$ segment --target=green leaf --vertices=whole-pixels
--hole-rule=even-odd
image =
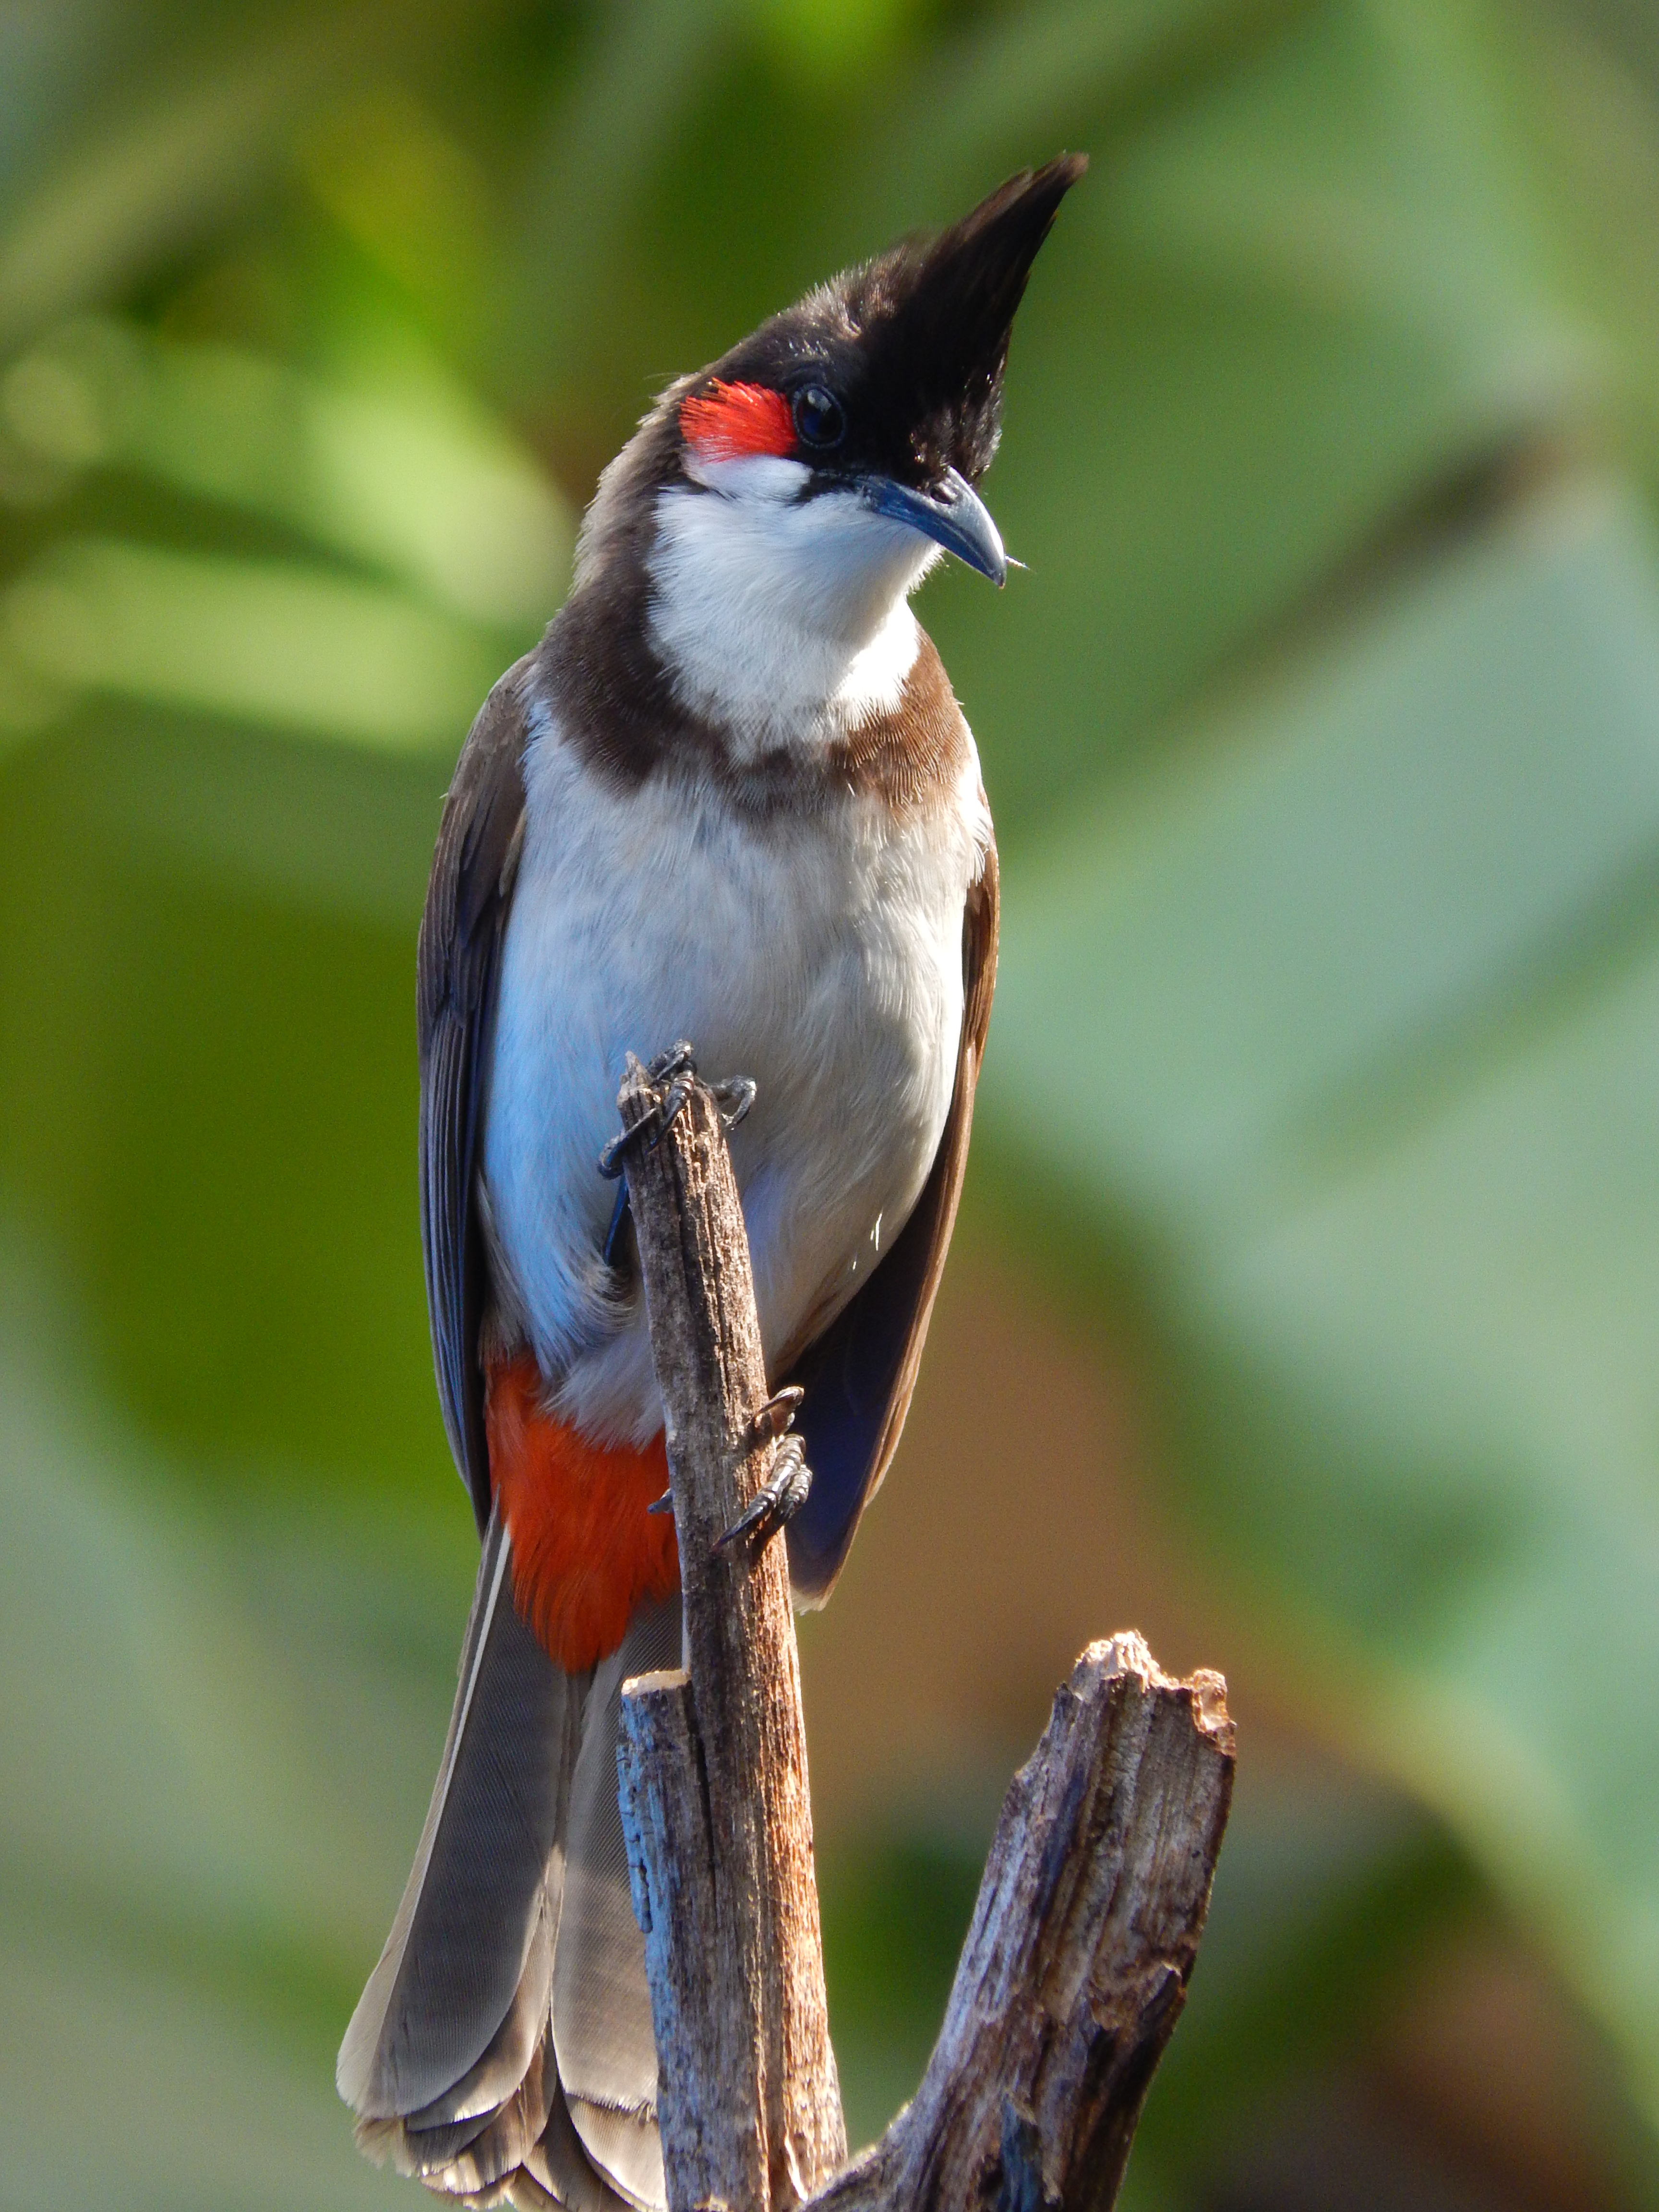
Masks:
[[[396,574],[459,615],[530,636],[567,586],[574,526],[565,505],[521,449],[444,366],[412,340],[359,357],[354,382],[325,383],[245,349],[161,343],[114,322],[81,321],[14,363],[0,386],[0,414],[19,447],[43,464],[73,471],[97,463],[134,470],[163,485],[288,526],[322,546]]]
[[[500,671],[500,649],[472,629],[392,590],[301,566],[233,560],[105,538],[58,544],[0,596],[0,648],[30,678],[71,690],[97,690],[314,735],[391,748],[453,744]]]

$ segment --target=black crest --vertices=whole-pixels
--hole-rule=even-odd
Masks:
[[[909,240],[812,291],[797,306],[774,318],[696,380],[692,389],[715,380],[761,383],[793,393],[820,382],[842,403],[848,424],[844,445],[823,465],[829,474],[875,467],[917,484],[933,480],[949,465],[975,482],[989,465],[998,441],[1003,378],[1012,327],[1033,264],[1066,193],[1087,168],[1086,156],[1066,155],[1011,178],[959,222],[935,238]]]

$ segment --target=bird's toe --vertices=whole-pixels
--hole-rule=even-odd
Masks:
[[[717,1541],[714,1549],[720,1553],[747,1540],[757,1553],[787,1526],[806,1502],[813,1480],[799,1439],[787,1435],[779,1447],[772,1476],[756,1493],[746,1509]]]

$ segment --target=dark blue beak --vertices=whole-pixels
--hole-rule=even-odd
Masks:
[[[997,527],[987,507],[964,477],[951,467],[934,488],[919,491],[882,475],[862,478],[860,488],[866,502],[878,513],[903,523],[939,544],[1001,587],[1006,580],[1008,562]]]

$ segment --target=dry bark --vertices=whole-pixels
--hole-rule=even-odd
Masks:
[[[845,2159],[846,2142],[825,2001],[798,1661],[783,1543],[717,1553],[714,1546],[768,1477],[777,1445],[753,1441],[753,1417],[768,1396],[744,1222],[717,1107],[707,1089],[696,1082],[669,1132],[629,1148],[627,1170],[666,1434],[682,1574],[689,1671],[637,1679],[624,1690],[618,1765],[636,1911],[645,1932],[659,2057],[659,2110],[672,2212],[718,2202],[738,2212],[769,2212],[802,2199]],[[620,1101],[625,1129],[653,1121],[660,1094],[633,1062]]]
[[[772,2212],[807,2199],[815,2212],[1093,2212],[1114,2203],[1146,2089],[1183,2003],[1231,1799],[1234,1736],[1219,1675],[1167,1678],[1133,1632],[1089,1647],[1059,1692],[1047,1732],[1006,1797],[939,2039],[918,2094],[872,2148],[848,2166],[825,2005],[798,1666],[782,1542],[734,1554],[714,1547],[767,1476],[776,1446],[754,1441],[753,1418],[766,1395],[746,1237],[716,1104],[697,1084],[660,1141],[635,1140],[627,1164],[658,1377],[663,1393],[684,1594],[689,1671],[642,1677],[625,1686],[618,1765],[635,1906],[644,1932],[659,2063],[659,2108],[670,2212]],[[625,1128],[653,1121],[661,1095],[633,1061],[621,1101]]]
[[[878,2144],[813,2200],[825,2212],[996,2206],[1003,2212],[1090,2212],[1115,2202],[1147,2087],[1183,2004],[1231,1799],[1234,1741],[1220,1676],[1203,1672],[1181,1683],[1164,1674],[1133,1631],[1089,1647],[1057,1695],[1047,1732],[1006,1796],[940,2034],[919,2092]]]

